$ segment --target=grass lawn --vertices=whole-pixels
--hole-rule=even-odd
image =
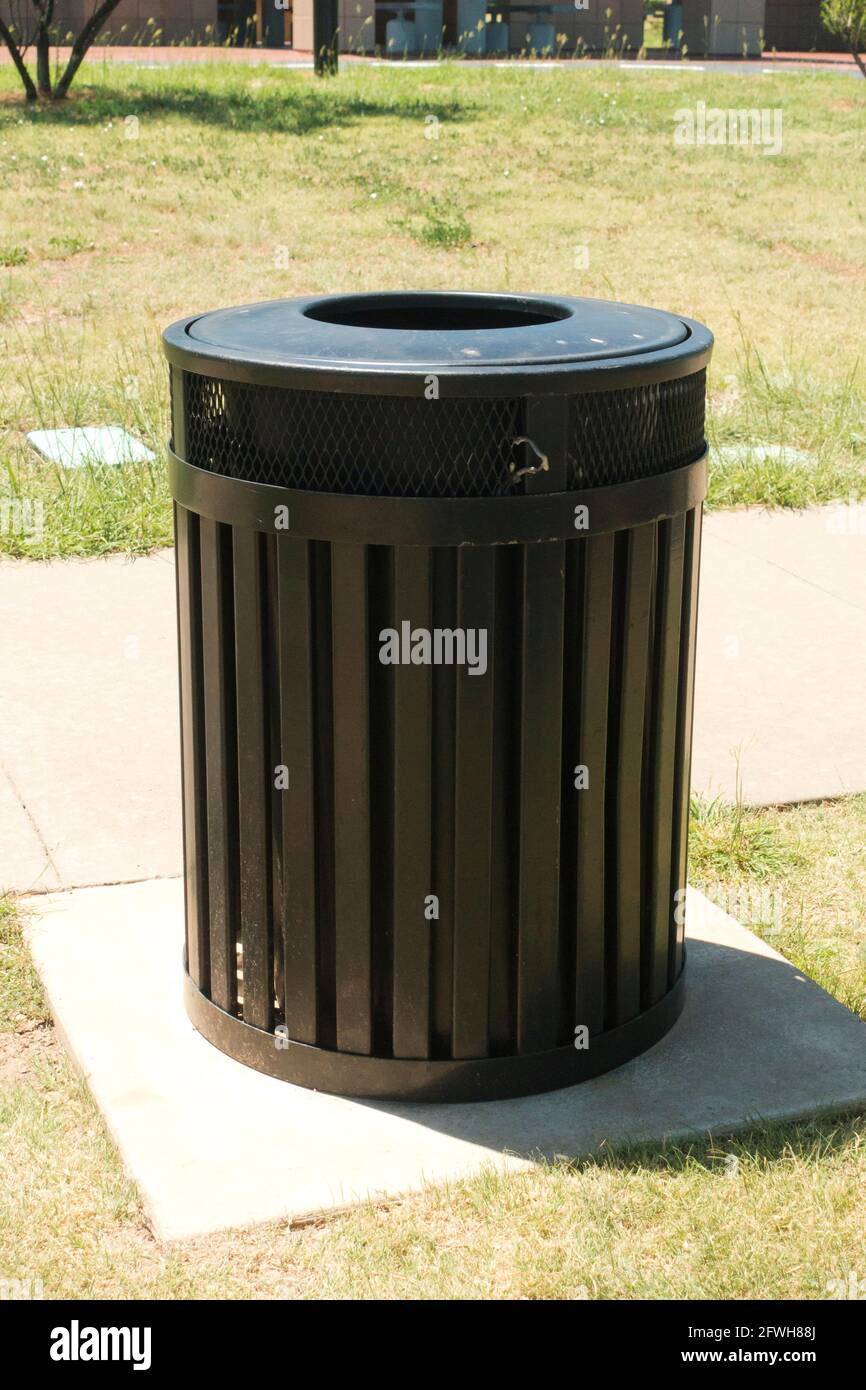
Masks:
[[[0,1163],[0,1277],[42,1279],[46,1297],[267,1298],[828,1298],[827,1282],[866,1276],[863,1194],[866,1183],[866,1116],[770,1127],[739,1136],[678,1147],[611,1152],[518,1175],[485,1174],[471,1181],[293,1229],[281,1224],[168,1246],[156,1242],[85,1088],[74,1076],[47,1020],[12,902],[0,900],[0,948],[6,980],[0,999]],[[711,894],[726,886],[781,887],[780,923],[753,926],[866,1018],[866,796],[833,803],[754,812],[699,805],[692,826],[693,880]]]
[[[145,549],[170,541],[168,498],[161,455],[166,436],[166,375],[158,344],[160,328],[181,314],[283,295],[419,286],[595,295],[662,306],[705,320],[718,337],[711,377],[711,444],[782,444],[815,457],[797,467],[726,456],[713,468],[710,505],[795,505],[866,496],[866,373],[859,330],[866,318],[866,186],[859,175],[866,149],[866,86],[824,74],[788,73],[758,78],[579,65],[569,70],[519,71],[448,62],[425,70],[347,66],[335,82],[277,68],[84,66],[67,106],[28,109],[18,100],[12,68],[0,67],[0,177],[5,192],[0,241],[0,504],[16,497],[45,504],[42,537],[0,527],[0,549],[32,557]],[[155,465],[65,475],[33,459],[21,436],[32,427],[123,423],[161,456]],[[699,100],[724,108],[781,107],[785,146],[777,157],[751,147],[675,148],[674,112]]]

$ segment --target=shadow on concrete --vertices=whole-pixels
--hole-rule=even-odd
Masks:
[[[749,1131],[750,1145],[771,1158],[791,1143],[807,1153],[815,1134],[832,1135],[832,1125],[793,1131],[779,1126],[834,1115],[866,1115],[866,1025],[855,1015],[787,961],[693,937],[689,944],[686,1006],[678,1022],[658,1044],[623,1066],[578,1086],[514,1100],[449,1104],[357,1102],[441,1133],[519,1157],[614,1162],[622,1168],[682,1165],[690,1152],[709,1162],[714,1152],[713,1138]]]

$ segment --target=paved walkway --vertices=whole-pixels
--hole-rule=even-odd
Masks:
[[[757,805],[816,799],[866,790],[866,505],[795,512],[744,511],[707,515],[702,556],[692,787],[734,797],[739,759],[744,800]]]
[[[562,66],[569,69],[582,68],[589,63],[618,67],[666,69],[673,65],[697,72],[724,70],[730,74],[760,76],[781,68],[798,68],[860,76],[853,57],[843,53],[767,53],[750,60],[720,57],[682,60],[655,50],[657,56],[639,61],[635,55],[622,59],[593,58],[546,60],[510,58],[506,60],[462,58],[464,64],[513,68]],[[169,45],[159,46],[106,44],[93,46],[86,57],[89,62],[129,64],[147,67],[165,64],[178,65],[215,62],[312,68],[313,52],[299,49],[242,48],[217,45]],[[435,65],[439,59],[398,60],[373,58],[360,54],[340,54],[340,63],[360,63],[374,66],[389,65],[402,61],[404,66],[418,67]],[[52,50],[52,55],[62,67],[68,60],[70,48],[60,47]],[[0,50],[0,64],[12,62],[9,52],[3,46]]]
[[[121,557],[47,564],[3,561],[0,569],[0,887],[46,889],[54,887],[135,880],[179,873],[180,841],[174,568],[172,551],[133,561]]]
[[[181,872],[173,558],[170,551],[134,561],[119,558],[46,564],[5,561],[0,566],[0,888],[35,891],[176,875]],[[734,796],[739,755],[744,797],[754,805],[829,797],[866,788],[866,505],[797,513],[727,512],[706,517],[702,565],[693,782],[697,789]]]

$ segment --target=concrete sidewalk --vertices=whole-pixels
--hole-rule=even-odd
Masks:
[[[701,573],[692,784],[695,790],[734,799],[739,765],[743,799],[753,806],[828,798],[866,790],[866,504],[798,512],[753,510],[710,514],[705,518]]]
[[[181,868],[174,553],[166,551],[136,561],[117,556],[91,561],[40,563],[3,561],[0,572],[0,887],[39,891],[66,886],[125,881],[177,874]]]
[[[848,53],[769,51],[746,60],[735,56],[684,57],[666,50],[652,49],[643,60],[634,53],[611,58],[592,53],[573,57],[537,59],[529,58],[461,55],[460,62],[464,69],[506,68],[517,72],[528,68],[582,71],[587,67],[666,70],[676,67],[687,73],[719,72],[727,76],[767,76],[787,69],[860,76],[855,60]],[[95,43],[87,52],[87,63],[130,65],[143,68],[168,66],[177,67],[211,63],[308,69],[313,67],[313,51],[303,49],[186,44],[180,45]],[[339,54],[339,64],[420,69],[442,66],[439,58],[378,57],[357,52]],[[61,68],[67,63],[71,52],[69,45],[52,46],[52,56]],[[13,63],[6,46],[0,48],[0,65]]]
[[[143,560],[109,559],[45,564],[4,561],[0,569],[0,888],[31,892],[178,875],[181,863],[173,556],[165,551]],[[701,583],[693,785],[703,792],[734,796],[739,756],[744,798],[755,805],[827,797],[866,789],[866,505],[796,513],[724,512],[706,517]]]

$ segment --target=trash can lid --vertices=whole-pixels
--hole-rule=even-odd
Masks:
[[[700,325],[659,310],[603,300],[468,292],[388,292],[271,301],[215,311],[175,323],[164,334],[169,359],[188,369],[224,375],[217,364],[236,364],[232,377],[327,389],[325,382],[310,379],[320,374],[372,378],[415,378],[427,372],[511,378],[514,374],[596,370],[628,361],[691,358],[712,346],[712,336]],[[699,364],[689,363],[684,370],[696,370]]]

